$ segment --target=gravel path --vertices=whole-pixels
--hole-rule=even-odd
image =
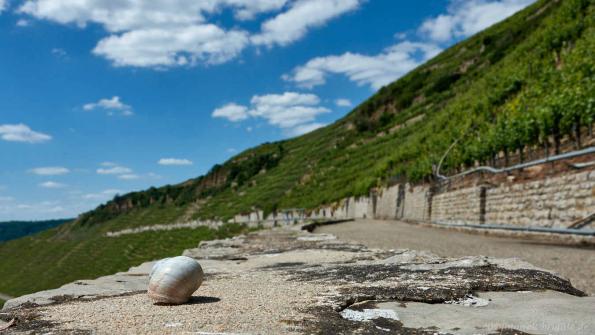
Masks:
[[[359,220],[358,221],[320,227],[316,229],[316,233],[330,233],[336,235],[339,239],[363,244],[372,248],[393,249],[406,248],[416,250],[428,250],[443,257],[459,257],[471,255],[482,255],[503,258],[517,257],[542,268],[553,270],[570,280],[574,286],[584,291],[590,295],[595,295],[595,248],[566,246],[541,243],[529,239],[507,238],[471,234],[443,229],[416,225],[395,221]]]

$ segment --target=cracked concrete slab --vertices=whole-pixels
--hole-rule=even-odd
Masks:
[[[490,302],[484,306],[477,307],[460,304],[431,304],[412,302],[405,303],[385,302],[377,304],[376,308],[391,311],[397,315],[405,327],[418,328],[426,327],[431,324],[439,331],[444,333],[473,334],[495,332],[499,329],[516,329],[523,332],[534,334],[591,334],[595,328],[595,321],[592,317],[595,305],[595,297],[580,298],[553,291],[543,292],[482,292],[478,294],[480,298]]]
[[[59,289],[36,293],[9,301],[0,315],[0,320],[18,319],[9,331],[13,333],[50,332],[55,334],[92,332],[99,334],[132,333],[163,334],[186,332],[250,334],[318,334],[333,333],[390,334],[431,334],[438,330],[448,333],[502,333],[528,330],[533,332],[534,319],[527,319],[527,325],[522,327],[517,318],[524,309],[526,316],[541,315],[549,320],[544,327],[560,324],[575,324],[595,309],[595,302],[558,275],[515,259],[497,259],[486,257],[442,258],[430,253],[404,249],[394,250],[370,249],[361,245],[343,242],[328,234],[313,234],[302,231],[297,227],[287,227],[253,233],[231,239],[203,242],[197,248],[184,251],[185,255],[198,259],[205,272],[206,280],[188,304],[177,306],[154,306],[146,295],[147,276],[153,263],[146,263],[127,272],[66,285]],[[482,299],[493,299],[484,307],[468,307],[464,304],[451,304],[473,295]],[[580,330],[594,333],[595,325],[583,321]],[[435,308],[435,315],[423,312],[423,306]],[[462,308],[475,309],[473,313],[452,312]],[[497,316],[490,325],[486,321],[491,315]],[[546,308],[552,305],[560,308]]]

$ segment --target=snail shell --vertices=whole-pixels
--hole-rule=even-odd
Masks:
[[[182,304],[188,301],[194,292],[199,288],[202,283],[204,274],[200,264],[195,260],[189,257],[183,256],[166,258],[157,262],[153,267],[149,277],[149,283],[148,294],[151,299],[157,303],[170,304]]]

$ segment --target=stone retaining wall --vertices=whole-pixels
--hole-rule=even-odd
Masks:
[[[525,226],[531,226],[565,228],[575,221],[583,218],[595,212],[595,170],[523,183],[508,183],[486,190],[486,223]]]
[[[379,190],[377,195],[376,210],[374,217],[380,219],[392,219],[396,218],[397,214],[397,202],[399,190],[403,186],[397,185]]]
[[[482,223],[480,217],[480,201],[481,187],[472,187],[459,190],[449,191],[435,195],[432,199],[432,207],[431,220],[437,222],[443,222],[455,224],[478,224]]]
[[[420,185],[400,184],[372,191],[368,197],[348,198],[329,205],[322,206],[301,216],[294,214],[290,223],[307,219],[326,219],[333,220],[363,218],[392,219],[423,222],[435,222],[455,224],[492,224],[513,226],[566,228],[576,221],[595,212],[595,170],[589,171],[573,172],[526,181],[516,181],[512,179],[492,184],[479,180],[474,183],[460,182],[440,190],[433,190],[429,184]],[[235,221],[253,224],[253,218],[262,217],[262,211],[235,217],[244,221]],[[288,220],[277,217],[276,221],[279,226]]]
[[[397,218],[412,221],[429,221],[430,217],[430,203],[431,197],[429,185],[412,186],[406,183],[405,188],[405,194],[403,204],[402,216]]]

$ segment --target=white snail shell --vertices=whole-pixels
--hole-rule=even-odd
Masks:
[[[149,277],[149,283],[148,294],[151,299],[157,303],[172,304],[182,304],[188,301],[194,292],[199,288],[202,283],[204,274],[202,268],[198,262],[190,257],[182,256],[166,258],[157,262],[153,267]]]

